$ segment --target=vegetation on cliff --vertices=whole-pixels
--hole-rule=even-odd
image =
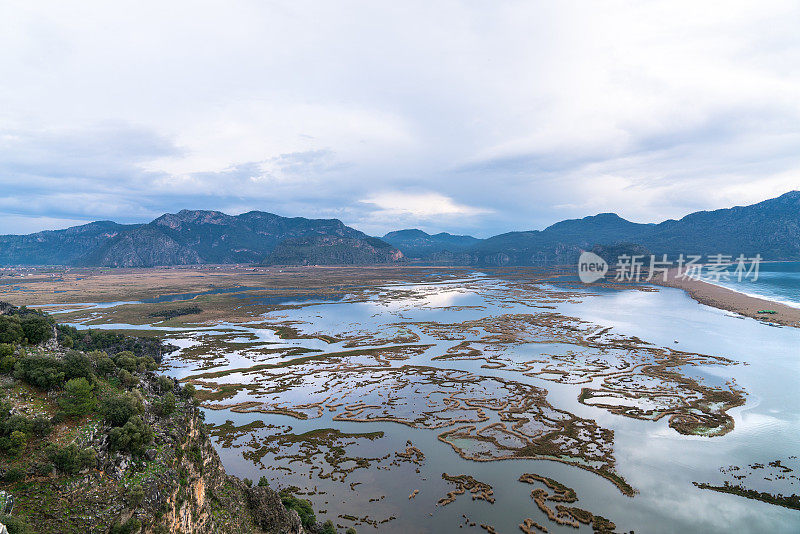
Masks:
[[[388,244],[376,238],[366,236],[354,237],[316,235],[311,237],[296,239],[287,239],[280,243],[275,249],[263,262],[268,265],[331,265],[354,264],[372,264],[397,262],[403,258],[403,254]]]
[[[263,485],[252,487],[237,478],[226,475],[206,433],[191,385],[183,388],[168,377],[155,374],[160,347],[115,334],[81,331],[56,325],[51,317],[40,312],[0,304],[0,419],[0,520],[12,534],[23,532],[61,533],[212,532],[304,532],[299,515],[283,506],[282,496]]]

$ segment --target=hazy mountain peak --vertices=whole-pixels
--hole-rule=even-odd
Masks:
[[[576,230],[580,231],[592,227],[627,228],[640,225],[627,220],[612,212],[606,212],[595,215],[576,219],[569,219],[555,223],[544,230],[546,232],[553,231]]]
[[[427,233],[419,229],[402,229],[404,230],[393,231],[388,233],[384,235],[383,239],[387,239],[398,238],[407,239],[426,238],[431,236]]]
[[[783,199],[800,200],[800,190],[792,190],[776,198],[779,199]]]
[[[387,233],[382,239],[397,247],[406,257],[424,257],[432,255],[440,255],[444,253],[452,253],[461,252],[480,241],[476,238],[469,236],[454,235],[444,232],[432,235],[418,229],[406,229]]]
[[[218,211],[202,210],[190,210],[184,209],[175,214],[168,213],[161,216],[154,220],[151,224],[166,226],[172,228],[178,228],[185,224],[222,224],[229,223],[233,217]]]

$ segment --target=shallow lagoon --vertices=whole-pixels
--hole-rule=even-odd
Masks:
[[[180,378],[291,360],[286,351],[302,348],[329,353],[349,353],[330,360],[356,361],[351,352],[390,347],[429,346],[398,358],[381,360],[380,369],[408,366],[463,371],[481,377],[511,381],[546,389],[548,404],[614,431],[613,450],[617,471],[638,493],[632,498],[624,495],[607,479],[575,466],[547,460],[518,459],[477,462],[464,459],[437,437],[442,430],[384,421],[360,422],[336,420],[330,408],[307,420],[279,413],[241,413],[228,408],[206,410],[207,421],[215,425],[216,444],[231,443],[218,449],[229,472],[256,480],[265,474],[274,487],[294,485],[308,491],[319,517],[366,531],[369,521],[393,520],[378,525],[381,532],[455,532],[470,528],[464,519],[494,527],[499,532],[515,532],[524,518],[532,518],[554,532],[575,530],[549,521],[530,497],[532,487],[517,480],[523,472],[548,476],[576,490],[579,499],[575,505],[615,521],[618,531],[657,532],[724,532],[735,529],[746,532],[796,532],[800,527],[800,512],[732,495],[697,489],[691,482],[722,483],[721,467],[786,460],[800,451],[800,402],[796,396],[800,367],[800,330],[773,327],[698,304],[678,290],[666,288],[656,292],[605,290],[558,297],[558,289],[542,285],[531,295],[505,280],[476,276],[439,283],[391,284],[331,301],[293,302],[254,319],[253,324],[222,324],[175,330],[162,328],[167,338],[183,348],[165,361],[166,372]],[[608,328],[615,334],[635,337],[654,346],[729,358],[739,364],[687,366],[681,371],[716,388],[732,378],[747,394],[745,406],[729,409],[736,428],[723,435],[709,437],[680,434],[663,418],[656,421],[635,419],[577,401],[583,384],[565,384],[522,373],[513,366],[534,359],[546,359],[587,348],[558,340],[479,343],[487,334],[479,321],[500,315],[556,313]],[[343,448],[347,457],[372,459],[367,466],[346,473],[343,481],[318,476],[331,471],[330,447],[344,444],[307,440],[304,449],[288,459],[264,450],[275,436],[329,428],[349,435]],[[442,473],[467,474],[494,487],[495,504],[462,495],[446,507],[435,504],[455,487],[441,478]],[[232,405],[253,400],[265,402],[258,392],[273,371],[266,369],[214,377],[216,384],[250,384],[255,389],[243,389],[213,405]],[[470,341],[485,356],[505,362],[503,368],[486,368],[487,359],[437,359],[462,341]],[[761,491],[798,492],[798,479],[770,480],[759,476],[747,478],[748,486]],[[324,385],[309,379],[282,390],[280,399],[295,406]],[[280,338],[274,331],[288,323],[302,335],[330,334],[338,340]],[[421,463],[399,461],[395,453],[404,451],[408,439],[426,455]],[[230,431],[227,420],[237,427],[256,422],[266,428]],[[362,374],[367,382],[378,364],[368,360]],[[428,401],[423,397],[411,397],[405,410]],[[378,430],[384,437],[369,439],[357,436]],[[312,471],[305,459],[324,467]],[[433,325],[449,325],[447,335]],[[492,413],[484,425],[500,421]],[[337,516],[366,518],[359,522]],[[595,376],[588,385],[600,383]]]

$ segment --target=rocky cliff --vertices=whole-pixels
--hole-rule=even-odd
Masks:
[[[41,313],[0,305],[0,498],[0,523],[8,526],[11,534],[32,532],[51,533],[194,533],[203,532],[291,534],[305,532],[298,513],[283,506],[282,496],[268,487],[256,487],[226,473],[208,435],[190,385],[184,388],[171,379],[155,373],[156,362],[143,352],[119,350],[103,336],[81,338],[83,350],[77,350],[69,330],[54,328],[52,319]],[[95,349],[91,344],[104,344],[108,352]]]

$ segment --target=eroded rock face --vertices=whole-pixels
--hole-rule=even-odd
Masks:
[[[79,444],[81,448],[89,447],[96,451],[97,470],[86,469],[85,487],[96,487],[99,476],[106,485],[101,492],[121,495],[103,500],[102,496],[96,499],[112,524],[121,524],[135,517],[142,525],[141,533],[152,534],[166,531],[172,533],[219,533],[243,534],[247,533],[304,534],[298,512],[286,509],[276,491],[263,487],[249,488],[242,480],[227,474],[205,429],[199,409],[183,399],[177,386],[172,390],[181,398],[177,411],[168,417],[157,416],[153,410],[153,399],[162,394],[155,374],[140,375],[140,390],[144,396],[145,411],[141,416],[154,430],[155,438],[152,445],[139,457],[110,449],[108,435],[101,431],[85,432]],[[132,474],[145,472],[146,476],[138,476],[142,497],[138,502],[131,501],[123,487]]]
[[[247,487],[242,480],[226,474],[219,458],[197,417],[192,417],[188,421],[182,441],[187,445],[187,450],[197,446],[199,453],[194,459],[184,457],[178,470],[187,482],[187,487],[183,488],[178,484],[172,484],[167,494],[161,496],[167,509],[163,524],[173,533],[222,532],[240,533],[261,532],[272,534],[304,534],[297,512],[285,509],[277,492],[265,487]]]
[[[262,533],[299,534],[303,532],[298,513],[285,509],[279,495],[267,488],[250,488],[241,480],[227,474],[207,432],[203,416],[192,396],[172,379],[147,370],[153,362],[141,361],[125,371],[131,380],[110,380],[111,371],[117,372],[117,365],[103,353],[76,352],[103,394],[96,399],[103,404],[119,399],[126,419],[125,425],[112,426],[118,420],[108,416],[112,412],[100,408],[94,418],[57,418],[61,396],[58,392],[38,389],[7,373],[0,376],[5,419],[19,413],[33,427],[35,418],[49,420],[46,439],[34,435],[26,450],[29,467],[21,470],[21,478],[32,483],[14,485],[14,495],[0,493],[0,512],[11,513],[11,502],[18,502],[14,513],[34,531],[49,534],[79,533],[104,534],[121,525],[126,532],[151,533],[208,533],[253,534]],[[66,347],[41,342],[32,358],[43,358],[39,363],[53,370],[65,365]],[[0,474],[5,474],[11,466],[7,454],[0,460]],[[114,368],[94,374],[104,360],[110,361]],[[0,301],[0,315],[17,309]],[[9,396],[8,391],[17,385],[27,393]],[[121,344],[134,345],[132,341],[121,336]]]
[[[249,506],[251,510],[255,524],[265,532],[279,534],[300,534],[303,530],[299,516],[296,511],[284,508],[279,495],[274,491],[265,487],[246,488]],[[242,484],[239,479],[234,479],[236,483]]]

